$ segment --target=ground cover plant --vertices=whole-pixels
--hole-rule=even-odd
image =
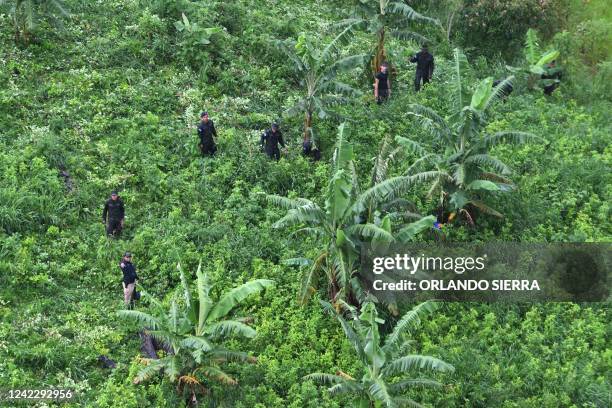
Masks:
[[[440,137],[424,119],[424,109],[446,119],[457,113],[456,48],[463,50],[469,68],[462,72],[461,90],[468,106],[474,93],[494,92],[489,80],[511,77],[510,67],[530,67],[524,47],[528,29],[538,30],[540,51],[557,50],[564,76],[550,97],[517,73],[511,95],[491,106],[473,139],[514,129],[535,136],[522,145],[491,144],[485,153],[500,161],[489,169],[513,182],[510,194],[482,183],[470,200],[482,200],[504,218],[479,210],[475,224],[458,215],[437,230],[410,228],[410,240],[427,241],[610,242],[611,185],[610,56],[610,16],[606,1],[547,1],[515,0],[507,2],[452,1],[454,14],[437,2],[396,1],[434,20],[409,20],[404,28],[426,37],[437,62],[432,81],[418,93],[413,92],[414,65],[407,61],[422,45],[405,36],[385,36],[384,55],[392,67],[393,97],[383,105],[374,104],[369,68],[334,72],[335,84],[320,95],[343,100],[330,107],[330,115],[314,122],[321,161],[301,156],[307,111],[295,116],[283,114],[307,95],[291,62],[277,44],[316,38],[317,45],[328,44],[345,29],[340,22],[356,14],[345,1],[166,1],[112,0],[100,2],[0,2],[0,389],[63,387],[75,390],[75,399],[64,406],[125,407],[170,407],[194,405],[207,406],[248,407],[355,407],[358,394],[374,406],[394,406],[410,400],[427,407],[606,407],[610,405],[610,317],[608,303],[443,304],[406,333],[410,354],[434,357],[455,369],[421,372],[416,363],[384,379],[399,392],[394,403],[363,377],[367,366],[339,321],[376,312],[380,321],[360,324],[378,330],[380,340],[388,339],[410,309],[397,310],[363,299],[329,296],[327,284],[303,286],[304,268],[287,260],[315,260],[329,248],[347,252],[337,227],[353,229],[346,237],[357,245],[376,239],[398,239],[397,233],[412,222],[440,217],[440,201],[427,196],[432,184],[416,182],[407,171],[418,157],[395,138],[411,139],[431,154],[446,157]],[[220,336],[216,348],[238,352],[240,358],[200,359],[238,383],[209,380],[197,366],[203,342],[186,344],[184,382],[173,378],[171,369],[134,383],[147,364],[140,351],[142,327],[116,315],[124,308],[119,263],[124,251],[132,251],[143,295],[134,310],[157,318],[153,298],[165,306],[159,318],[171,323],[174,309],[183,322],[194,322],[183,315],[198,298],[198,275],[209,278],[208,298],[216,300],[249,282],[275,281],[275,286],[238,301],[230,316],[249,316],[240,329],[249,336]],[[288,212],[268,199],[327,209],[330,197],[345,205],[369,191],[377,202],[365,200],[358,217],[325,217],[326,236],[295,235],[288,228],[273,228]],[[121,239],[107,239],[99,216],[111,190],[118,190],[127,210]],[[373,55],[375,26],[355,26],[335,54],[336,61],[355,55]],[[289,147],[278,163],[259,152],[259,137],[274,119],[279,121]],[[215,158],[200,158],[195,128],[202,110],[208,111],[219,133]],[[338,374],[343,380],[359,382],[359,391],[334,394],[308,376],[314,373]],[[424,377],[441,387],[402,386],[401,380]],[[335,154],[340,125],[351,157]],[[34,25],[22,11],[31,3]],[[104,355],[116,364],[112,369],[99,360]],[[312,220],[304,217],[294,228],[301,229]],[[175,330],[165,325],[161,337]],[[312,301],[298,302],[305,292]],[[497,177],[492,184],[509,184]]]

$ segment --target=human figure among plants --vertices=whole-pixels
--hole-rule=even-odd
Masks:
[[[132,254],[126,251],[119,266],[123,273],[123,278],[122,283],[124,295],[124,302],[126,308],[132,308],[134,304],[135,296],[134,298],[135,290],[135,286],[137,282],[138,278],[136,271],[136,269],[132,263]]]
[[[105,224],[107,236],[117,237],[120,235],[124,225],[125,208],[122,200],[116,191],[112,191],[109,199],[105,203],[102,216],[103,222]]]
[[[217,133],[214,124],[214,122],[210,119],[207,111],[203,111],[200,115],[201,121],[197,128],[198,134],[200,141],[199,146],[202,156],[213,156],[217,149],[213,136],[217,138]]]
[[[381,64],[380,71],[376,74],[375,78],[374,87],[374,93],[375,99],[378,104],[382,104],[383,102],[387,101],[391,94],[391,89],[388,68],[388,63],[385,62]]]
[[[434,59],[433,54],[429,53],[427,44],[423,44],[420,52],[416,53],[409,61],[417,64],[416,68],[414,85],[415,87],[415,91],[418,92],[421,87],[421,82],[424,86],[424,84],[429,83],[432,77],[434,69]]]
[[[260,145],[262,149],[270,158],[274,158],[276,160],[280,160],[280,153],[279,144],[284,148],[286,147],[284,142],[282,133],[278,124],[275,122],[271,124],[271,128],[266,130],[262,135],[260,141]]]

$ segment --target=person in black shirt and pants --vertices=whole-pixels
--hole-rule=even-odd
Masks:
[[[135,292],[135,286],[137,282],[138,278],[135,268],[131,261],[132,260],[132,256],[130,252],[126,252],[123,257],[121,263],[119,265],[123,273],[123,278],[122,283],[124,294],[124,300],[126,308],[130,308],[133,303],[133,296]]]
[[[278,160],[280,159],[280,151],[278,146],[279,144],[285,149],[285,145],[282,134],[277,123],[272,123],[271,129],[266,130],[261,137],[260,143],[261,147],[266,154],[271,158]]]
[[[375,76],[374,90],[374,94],[376,102],[380,104],[387,100],[391,94],[391,90],[388,69],[388,65],[386,62],[381,65],[379,73]]]
[[[105,203],[102,216],[103,222],[106,226],[106,232],[108,236],[117,236],[121,233],[124,223],[124,217],[125,213],[123,201],[121,200],[116,191],[113,191],[110,198]]]
[[[432,77],[434,68],[434,59],[433,55],[428,52],[428,48],[426,44],[423,44],[421,51],[417,53],[414,57],[410,59],[410,62],[417,63],[414,85],[417,92],[420,90],[421,84],[429,83]]]
[[[198,133],[200,140],[199,147],[202,155],[213,156],[217,150],[215,142],[213,136],[217,138],[217,133],[213,121],[209,119],[208,112],[205,111],[200,114],[201,121],[198,127]]]

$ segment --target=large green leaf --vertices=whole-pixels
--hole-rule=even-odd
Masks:
[[[547,64],[555,60],[559,57],[560,53],[558,50],[551,50],[542,55],[535,65],[539,67],[543,67]]]
[[[499,191],[500,189],[497,184],[491,181],[487,180],[475,180],[470,183],[467,187],[468,190],[480,190],[495,191]]]
[[[275,283],[271,280],[263,279],[258,279],[246,283],[238,287],[223,295],[215,305],[210,312],[207,319],[209,322],[213,322],[220,318],[224,317],[229,311],[249,296],[258,293],[267,288],[273,287]]]
[[[432,215],[421,218],[420,220],[419,220],[409,224],[398,231],[396,235],[396,239],[400,242],[404,243],[409,241],[413,239],[416,235],[425,230],[431,228],[436,220],[436,217]]]
[[[489,77],[483,80],[477,85],[476,89],[473,94],[470,105],[473,109],[479,110],[483,110],[486,105],[487,100],[488,100],[492,93],[493,78]]]

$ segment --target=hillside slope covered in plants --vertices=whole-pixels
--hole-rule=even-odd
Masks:
[[[414,65],[408,60],[420,47],[419,36],[388,36],[384,53],[392,65],[392,98],[382,106],[373,102],[369,56],[377,39],[365,26],[355,26],[330,56],[318,53],[346,28],[351,9],[346,1],[164,1],[60,1],[67,14],[42,9],[30,38],[20,35],[16,44],[10,0],[0,6],[0,389],[62,387],[76,390],[72,406],[119,407],[172,407],[186,405],[189,387],[161,375],[134,382],[146,362],[141,358],[139,326],[117,315],[124,308],[119,262],[124,252],[131,250],[145,294],[136,310],[152,311],[151,296],[170,307],[173,298],[184,299],[180,268],[195,294],[198,264],[211,282],[210,296],[216,300],[233,288],[257,278],[276,282],[240,301],[236,311],[257,333],[253,336],[231,337],[221,344],[255,358],[246,363],[228,357],[222,369],[238,383],[208,372],[216,381],[194,375],[206,391],[197,394],[202,406],[255,407],[354,407],[352,392],[335,396],[307,375],[334,372],[360,380],[365,373],[349,338],[319,300],[331,301],[323,283],[306,304],[298,302],[303,270],[284,261],[294,258],[315,259],[327,245],[324,239],[295,234],[288,228],[273,228],[287,212],[271,204],[268,195],[308,199],[324,208],[330,176],[335,172],[334,145],[342,122],[361,190],[367,190],[380,146],[405,137],[442,156],[447,147],[409,111],[419,104],[446,118],[456,112],[456,48],[463,48],[468,65],[459,78],[470,96],[484,78],[501,79],[513,74],[505,66],[524,67],[523,44],[528,27],[539,30],[541,49],[556,48],[565,74],[558,89],[549,98],[517,72],[512,95],[487,111],[484,132],[521,131],[537,137],[522,145],[493,145],[489,152],[503,162],[515,187],[511,193],[489,192],[486,203],[503,217],[475,211],[443,227],[444,240],[459,242],[609,242],[611,192],[611,19],[604,2],[554,1],[511,1],[506,9],[488,9],[484,1],[399,1],[441,22],[411,21],[409,27],[427,38],[437,61],[433,79],[419,94],[413,91]],[[606,303],[487,304],[451,303],[428,315],[411,334],[410,352],[442,359],[455,369],[429,373],[442,387],[407,386],[405,396],[431,407],[609,407],[611,388],[610,314]],[[311,132],[324,157],[316,162],[301,155],[304,115],[286,115],[306,94],[299,71],[278,40],[319,69],[350,56],[365,55],[354,68],[334,71],[333,99],[315,109]],[[107,239],[101,219],[102,205],[115,188],[126,204],[125,228],[120,239]],[[218,130],[218,155],[203,159],[197,149],[196,125],[201,111],[208,110]],[[275,163],[259,151],[259,137],[272,121],[279,121],[289,148]],[[402,195],[422,217],[439,213],[439,204],[426,183],[412,185]],[[418,153],[404,151],[388,168],[389,177],[403,175]],[[380,304],[381,331],[388,335],[399,319]],[[517,19],[509,42],[500,31],[506,23],[495,19],[503,12]],[[97,359],[102,354],[118,363],[115,369],[105,368]],[[440,236],[426,230],[415,239],[433,241]],[[55,13],[62,24],[57,25],[43,13]]]

